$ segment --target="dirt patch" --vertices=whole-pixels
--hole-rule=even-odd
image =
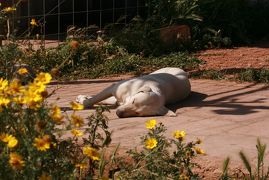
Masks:
[[[234,69],[251,68],[258,69],[265,68],[269,69],[269,42],[268,44],[258,45],[254,47],[239,47],[228,49],[212,49],[198,52],[195,56],[200,59],[205,61],[206,63],[200,66],[201,71],[202,70],[212,70],[210,69],[217,70]]]

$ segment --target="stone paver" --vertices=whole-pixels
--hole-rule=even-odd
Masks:
[[[162,122],[168,129],[167,136],[171,136],[174,130],[185,130],[188,136],[187,140],[194,140],[198,137],[202,139],[204,143],[200,146],[207,152],[207,157],[212,160],[217,159],[224,159],[227,155],[238,161],[238,151],[243,150],[252,160],[256,155],[256,149],[255,144],[258,137],[265,143],[269,144],[269,90],[269,86],[265,84],[241,83],[225,81],[203,80],[199,80],[191,79],[192,91],[193,91],[190,97],[184,101],[170,107],[177,112],[177,117],[154,117],[158,122]],[[109,118],[109,125],[113,133],[113,144],[121,143],[121,147],[126,148],[130,148],[139,145],[140,138],[146,131],[144,123],[153,117],[117,118],[114,108],[107,115]],[[49,98],[49,102],[56,102],[56,98],[60,98],[57,102],[58,105],[67,109],[70,101],[74,101],[77,95],[81,94],[94,95],[117,80],[102,79],[104,80],[86,80],[65,84],[51,85],[49,89],[60,87],[53,96]],[[79,113],[85,116],[90,112],[94,110],[84,110]]]

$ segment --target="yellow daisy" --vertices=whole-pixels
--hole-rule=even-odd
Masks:
[[[178,130],[174,131],[174,135],[173,133],[174,138],[181,140],[183,140],[183,139],[186,135],[185,131],[181,131]]]
[[[50,82],[52,78],[52,76],[48,73],[46,73],[42,72],[37,75],[37,76],[34,80],[35,83],[41,83],[46,84],[50,83]]]
[[[152,149],[156,147],[158,143],[156,139],[154,138],[150,138],[145,141],[145,145],[147,149]]]
[[[52,180],[52,177],[46,174],[47,173],[42,173],[42,175],[37,179],[40,180]]]
[[[190,177],[184,174],[182,174],[179,176],[179,180],[190,180]]]
[[[49,135],[44,135],[44,136],[40,138],[36,138],[34,139],[34,143],[33,145],[40,151],[48,151],[46,150],[50,149],[51,140],[50,139]]]
[[[57,125],[58,123],[58,125],[63,123],[63,119],[64,117],[61,112],[61,109],[57,106],[56,105],[54,106],[50,109],[50,117],[54,120]]]
[[[14,7],[7,7],[2,10],[7,13],[14,11],[16,11],[16,8]]]
[[[18,141],[15,137],[11,136],[9,140],[7,145],[9,148],[13,148],[17,146],[18,142]]]
[[[93,160],[98,160],[96,161],[100,160],[100,155],[96,149],[89,146],[87,146],[83,148],[83,154],[88,156],[89,158]]]
[[[25,68],[21,68],[16,72],[21,75],[25,75],[29,73],[27,69]]]
[[[0,108],[2,105],[2,107],[6,106],[5,107],[10,103],[10,99],[5,98],[1,98],[0,96]]]
[[[80,169],[86,169],[87,168],[87,164],[85,163],[79,163],[74,166]]]
[[[3,142],[8,144],[6,145],[10,148],[13,148],[17,146],[18,142],[18,141],[14,136],[7,134],[4,133],[0,135],[0,140]]]
[[[18,79],[14,79],[14,80],[10,82],[8,90],[8,94],[12,95],[19,94],[23,93],[25,90],[24,85],[23,87]]]
[[[76,129],[72,129],[74,130],[71,130],[71,132],[74,136],[79,137],[79,136],[83,136],[84,133],[81,131]]]
[[[83,110],[84,108],[84,106],[75,102],[71,102],[70,104],[72,109],[75,110]]]
[[[37,21],[33,18],[32,20],[31,18],[30,25],[34,26],[38,26],[38,25]]]
[[[204,155],[205,153],[205,151],[198,147],[193,147],[197,154],[201,154]]]
[[[10,153],[9,158],[9,163],[13,169],[17,170],[21,170],[25,165],[25,163],[20,155],[16,153]]]
[[[4,91],[7,90],[8,86],[8,80],[1,78],[0,79],[0,91]]]
[[[155,119],[153,119],[146,122],[146,128],[148,129],[152,129],[156,126],[156,122],[157,123]]]
[[[84,123],[84,121],[82,117],[75,115],[77,114],[72,114],[71,116],[71,120],[72,124],[76,126],[77,127],[81,127]]]

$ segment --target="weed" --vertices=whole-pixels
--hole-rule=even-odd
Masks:
[[[256,144],[257,152],[257,164],[255,169],[252,168],[255,168],[251,166],[251,163],[246,156],[241,150],[239,154],[239,155],[247,171],[247,173],[246,173],[241,169],[240,169],[235,173],[231,175],[232,174],[229,174],[228,166],[229,166],[230,159],[228,158],[224,161],[223,170],[223,171],[222,175],[220,179],[226,180],[230,179],[239,178],[240,176],[240,179],[247,179],[251,180],[258,179],[263,180],[268,179],[269,175],[269,169],[268,167],[266,172],[264,165],[264,161],[265,155],[266,145],[261,143],[259,139],[257,139],[257,146]]]

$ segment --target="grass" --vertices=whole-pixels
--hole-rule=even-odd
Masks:
[[[173,53],[168,55],[157,57],[142,57],[138,55],[133,55],[125,54],[127,55],[117,57],[114,59],[105,60],[103,63],[97,63],[86,69],[83,67],[76,67],[76,70],[68,73],[62,72],[60,79],[68,79],[89,78],[96,78],[105,76],[110,75],[117,75],[121,74],[130,73],[137,75],[139,75],[153,71],[161,68],[170,66],[171,67],[178,67],[187,70],[193,70],[197,68],[203,61],[202,61],[187,54],[183,53]]]
[[[231,80],[245,82],[250,82],[265,83],[269,83],[269,69],[259,69],[247,68],[245,69],[234,69],[233,71],[227,70],[220,70],[222,71],[216,70],[207,70],[195,71],[190,73],[190,77],[195,78],[202,78],[218,80]]]

